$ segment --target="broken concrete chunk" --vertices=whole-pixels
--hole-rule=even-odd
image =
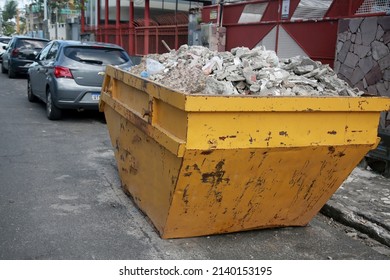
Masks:
[[[245,77],[237,73],[233,73],[229,74],[226,78],[227,81],[237,82],[241,81],[245,81],[246,80]]]
[[[202,93],[209,94],[214,94],[227,95],[238,94],[237,90],[236,90],[231,82],[226,82],[218,81],[212,78],[213,77],[208,77],[206,80],[205,87]]]
[[[294,69],[294,73],[298,75],[303,75],[308,73],[314,70],[314,66],[312,65],[305,65],[301,66],[296,66]]]
[[[249,89],[250,89],[250,91],[255,93],[260,91],[260,85],[258,84],[252,84]]]
[[[233,48],[230,52],[216,52],[201,46],[191,46],[183,45],[177,50],[162,54],[151,54],[144,57],[140,64],[130,68],[130,72],[136,75],[146,72],[146,78],[155,82],[188,94],[198,93],[207,94],[247,94],[263,96],[310,96],[315,95],[332,96],[336,95],[345,96],[360,96],[363,92],[349,87],[344,81],[340,80],[329,66],[302,56],[296,56],[288,59],[280,60],[274,51],[268,51],[263,47],[257,47],[251,50],[246,47]],[[157,73],[148,73],[146,62],[148,58],[156,61],[162,70]]]
[[[255,83],[256,83],[257,79],[256,74],[252,69],[248,68],[244,68],[243,71],[243,75],[247,84],[252,85]]]

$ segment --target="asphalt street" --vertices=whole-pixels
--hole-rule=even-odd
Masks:
[[[321,260],[332,259],[390,259],[390,254],[386,247],[367,236],[356,238],[350,234],[352,229],[342,225],[319,213],[306,227],[270,229],[202,237],[162,240],[148,219],[122,190],[113,151],[104,118],[100,113],[89,113],[67,112],[61,121],[50,121],[46,118],[44,103],[29,103],[26,94],[26,77],[11,79],[0,73],[0,259],[22,260],[41,259],[47,260],[80,259],[84,260],[103,259],[125,259],[160,260],[167,259],[204,260],[285,259]]]

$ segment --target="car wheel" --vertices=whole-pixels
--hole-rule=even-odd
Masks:
[[[1,71],[3,74],[7,73],[7,71],[4,66],[4,62],[2,62]]]
[[[28,79],[27,82],[27,96],[29,101],[31,102],[35,102],[37,101],[37,97],[34,95],[32,91],[30,79]]]
[[[47,116],[49,120],[57,120],[61,118],[62,112],[59,108],[56,107],[53,101],[52,96],[50,89],[47,89],[46,100],[46,110]]]
[[[8,77],[11,78],[15,78],[16,76],[16,74],[14,70],[13,70],[11,65],[9,63],[8,73]]]

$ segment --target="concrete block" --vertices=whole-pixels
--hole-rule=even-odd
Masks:
[[[348,79],[345,81],[350,82],[350,76],[351,78],[354,71],[354,69],[349,67],[344,64],[342,64],[340,68],[339,73],[344,76],[344,77]]]
[[[382,79],[383,75],[383,73],[382,73],[379,65],[375,62],[373,68],[366,74],[365,78],[367,82],[368,85],[374,85]]]
[[[389,48],[383,43],[379,41],[375,41],[371,43],[372,49],[373,58],[377,61],[389,54]]]
[[[355,68],[350,79],[350,82],[352,86],[355,86],[357,83],[362,82],[363,79],[365,74],[364,73],[358,66],[357,68]]]
[[[344,62],[346,66],[353,68],[357,65],[359,61],[359,57],[355,54],[351,52],[350,51],[347,55],[347,56]]]
[[[382,81],[382,83],[377,83],[376,86],[378,94],[382,96],[390,96],[390,92],[386,89],[385,85]]]
[[[340,41],[338,41],[336,47],[336,51],[338,54],[341,50],[344,43]]]
[[[388,55],[384,57],[378,61],[381,70],[384,71],[390,68],[390,54],[388,54]]]
[[[363,81],[359,81],[355,86],[360,90],[362,91],[366,91],[366,89],[365,89]]]
[[[374,62],[372,57],[370,56],[368,56],[360,60],[358,64],[361,69],[362,70],[364,74],[366,74],[371,70],[374,65]]]
[[[354,43],[355,43],[356,38],[356,34],[352,34],[351,38],[351,42]]]
[[[383,36],[383,41],[385,44],[389,44],[390,42],[390,31],[387,31]]]
[[[347,40],[347,36],[348,32],[347,31],[345,32],[339,33],[338,36],[338,41],[343,42],[341,43],[345,43]]]
[[[354,53],[360,57],[358,58],[362,58],[366,56],[367,56],[371,49],[369,46],[359,45],[356,44],[354,49]]]
[[[377,18],[375,17],[366,17],[362,22],[360,26],[360,28],[362,35],[362,41],[363,45],[370,46],[370,45],[374,40],[376,36],[377,28]]]
[[[390,69],[388,69],[384,71],[383,77],[384,81],[390,81]]]
[[[356,35],[355,44],[360,45],[362,44],[362,36],[360,32],[358,33],[356,33]]]
[[[346,41],[342,47],[340,52],[339,52],[337,56],[341,63],[345,63],[344,62],[346,58],[352,43],[351,41]]]
[[[363,21],[363,18],[356,18],[358,19],[353,19],[349,20],[349,29],[352,33],[356,33],[358,30],[362,21]]]
[[[341,19],[339,22],[338,29],[338,33],[342,33],[348,31],[349,25],[350,20],[348,19]]]
[[[372,85],[367,88],[367,92],[370,94],[377,95],[377,90],[375,85]]]
[[[333,66],[335,73],[338,73],[340,69],[341,63],[339,61],[335,61]]]
[[[380,40],[384,38],[382,38],[385,33],[383,29],[379,24],[378,26],[376,36],[376,40],[378,41],[382,41]]]
[[[385,31],[390,31],[390,16],[384,16],[382,17],[378,17],[378,23],[382,28]]]

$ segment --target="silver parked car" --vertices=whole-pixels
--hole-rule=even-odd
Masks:
[[[93,110],[98,110],[98,103],[106,65],[114,65],[123,68],[128,68],[132,66],[132,61],[124,49],[116,45],[103,43],[55,40],[50,42],[37,56],[34,63],[29,67],[27,80],[28,84],[27,90],[28,100],[33,103],[39,99],[46,103],[46,109],[47,117],[51,120],[61,119],[62,109]]]

